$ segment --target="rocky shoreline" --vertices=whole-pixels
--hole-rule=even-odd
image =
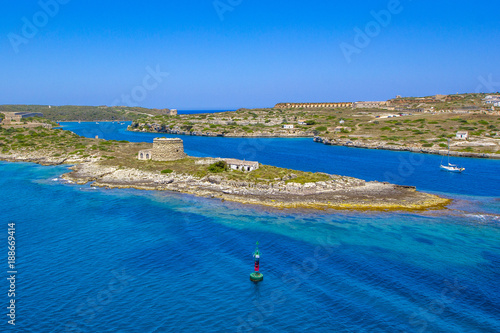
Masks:
[[[383,142],[375,142],[369,143],[354,141],[347,139],[330,139],[312,135],[312,134],[304,132],[296,133],[271,133],[267,132],[241,133],[229,133],[225,134],[217,133],[210,133],[192,132],[173,129],[167,129],[163,131],[141,131],[128,128],[127,131],[138,132],[156,133],[194,136],[217,137],[261,138],[313,138],[314,142],[321,143],[328,145],[342,146],[356,148],[385,150],[396,151],[405,151],[417,153],[440,155],[446,155],[448,150],[419,147],[410,147],[386,144]],[[450,156],[459,157],[481,158],[492,159],[500,159],[500,154],[492,153],[478,153],[470,152],[450,151]]]
[[[34,152],[17,152],[10,154],[0,153],[0,161],[15,162],[19,162],[34,163],[46,166],[51,166],[67,164],[75,164],[93,162],[95,163],[100,160],[100,156],[91,156],[84,158],[76,155],[54,156],[52,152],[48,151],[41,150]]]
[[[330,180],[304,184],[281,181],[276,181],[272,183],[260,183],[228,180],[215,174],[199,178],[190,175],[175,173],[164,174],[156,171],[147,171],[117,166],[104,166],[100,164],[98,156],[90,156],[86,158],[70,157],[52,157],[43,151],[26,153],[20,152],[12,154],[0,154],[0,160],[15,162],[32,162],[44,165],[74,164],[62,178],[78,184],[85,184],[92,182],[91,186],[110,188],[131,188],[143,190],[156,190],[178,192],[204,197],[230,201],[246,204],[252,204],[283,208],[334,209],[371,210],[410,210],[408,211],[444,208],[451,200],[428,194],[419,192],[413,187],[400,186],[387,183],[371,182],[349,177],[330,175]]]
[[[348,177],[331,176],[331,180],[322,182],[301,184],[297,183],[280,181],[270,184],[226,180],[222,176],[212,175],[200,178],[188,175],[172,173],[167,175],[156,172],[150,172],[134,169],[114,167],[102,167],[95,163],[82,163],[71,168],[72,172],[62,177],[82,185],[92,181],[92,186],[111,188],[132,188],[144,190],[164,190],[184,193],[247,204],[254,204],[284,208],[309,208],[322,209],[327,208],[342,209],[383,210],[417,210],[444,207],[450,200],[419,192],[412,188],[377,182],[366,182],[362,180]]]
[[[311,138],[315,135],[310,132],[306,132],[302,131],[293,133],[292,132],[288,133],[284,132],[273,133],[264,131],[260,131],[249,133],[245,132],[229,133],[211,132],[185,131],[178,129],[152,130],[142,130],[134,129],[129,126],[127,130],[132,132],[151,133],[169,134],[178,135],[194,136],[215,137],[222,137],[245,138]]]
[[[343,139],[329,139],[318,136],[314,137],[314,142],[321,143],[327,145],[343,146],[347,147],[369,149],[376,149],[396,151],[405,151],[417,153],[433,154],[438,155],[445,155],[449,152],[446,150],[441,150],[429,148],[415,147],[408,147],[393,145],[389,145],[378,142],[369,144],[360,142]],[[450,156],[461,157],[481,158],[492,159],[500,159],[500,154],[490,153],[475,153],[469,152],[449,151]]]

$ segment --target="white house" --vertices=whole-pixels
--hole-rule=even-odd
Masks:
[[[254,161],[246,161],[234,159],[225,159],[226,162],[229,168],[233,170],[239,170],[247,172],[253,171],[259,168],[259,163]]]
[[[458,133],[457,131],[456,137],[457,139],[462,140],[467,140],[469,138],[469,134],[468,131],[459,131]]]
[[[495,106],[497,106],[496,104],[500,103],[500,96],[496,95],[488,95],[482,100],[487,104],[495,104]]]
[[[284,126],[283,124],[283,129],[294,129],[294,125],[292,124],[285,124]]]

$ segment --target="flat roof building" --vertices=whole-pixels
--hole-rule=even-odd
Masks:
[[[259,168],[259,163],[254,161],[247,161],[235,159],[224,159],[226,162],[229,168],[233,170],[239,170],[248,172],[253,171]]]
[[[354,105],[355,108],[382,108],[386,106],[387,106],[388,103],[385,101],[361,101],[359,102],[355,102]]]

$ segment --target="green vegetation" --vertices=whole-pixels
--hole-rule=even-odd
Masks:
[[[330,180],[330,176],[325,174],[305,172],[264,165],[252,172],[245,172],[229,169],[225,161],[219,161],[211,165],[197,164],[198,158],[188,157],[180,160],[163,162],[150,160],[146,161],[137,160],[137,151],[151,148],[151,143],[133,143],[84,138],[71,132],[58,129],[45,129],[41,127],[29,129],[25,128],[9,129],[0,128],[0,151],[5,154],[16,153],[26,153],[30,155],[37,151],[42,156],[62,158],[78,158],[82,159],[92,157],[104,166],[110,166],[132,168],[147,171],[155,171],[164,174],[174,173],[203,177],[215,174],[229,180],[244,181],[259,183],[272,183],[278,181],[304,183]]]
[[[24,151],[55,150],[53,154],[80,154],[86,151],[80,148],[87,147],[88,143],[95,140],[88,139],[80,137],[71,132],[58,129],[52,130],[41,127],[42,126],[33,129],[21,128],[0,128],[0,135],[2,138],[0,141],[2,145],[2,152],[5,152],[19,150]]]
[[[458,130],[467,130],[473,139],[490,138],[496,137],[498,129],[498,117],[489,112],[485,106],[480,106],[486,94],[464,94],[439,97],[440,98],[428,97],[421,98],[413,97],[394,100],[393,110],[377,109],[327,108],[301,109],[240,109],[234,112],[182,115],[175,117],[162,116],[144,117],[134,122],[130,129],[139,131],[162,132],[191,135],[228,136],[303,136],[308,137],[319,136],[329,139],[348,139],[355,137],[367,143],[381,144],[398,142],[406,146],[422,146],[420,139],[435,141],[441,134],[453,138]],[[476,113],[455,113],[447,111],[470,106],[483,110]],[[294,125],[293,129],[283,128],[284,123]],[[391,132],[390,139],[384,139],[383,135]],[[484,151],[480,146],[473,151]],[[433,112],[433,110],[445,110],[448,112]],[[394,118],[397,113],[404,116]]]
[[[327,139],[361,141],[367,145],[394,144],[416,147],[442,147],[448,137],[454,139],[457,131],[469,131],[470,141],[475,141],[475,146],[471,148],[473,152],[500,151],[490,143],[484,146],[476,143],[482,140],[498,140],[500,133],[500,117],[480,105],[484,94],[464,94],[462,95],[451,95],[439,101],[424,97],[425,102],[418,98],[403,98],[407,105],[395,104],[396,110],[339,108],[331,109],[274,109],[270,108],[256,109],[240,109],[236,111],[210,114],[192,114],[172,116],[162,115],[160,110],[118,107],[90,107],[68,106],[61,107],[35,106],[3,106],[4,111],[22,111],[41,112],[55,120],[76,120],[75,116],[82,115],[81,120],[113,119],[136,119],[129,130],[217,136],[298,136],[311,137],[318,135]],[[116,146],[97,142],[87,147],[75,145],[66,153],[80,156],[104,153],[110,157],[116,150]],[[454,113],[448,110],[471,106],[483,108],[480,112],[466,112]],[[3,141],[0,150],[12,149],[11,144]],[[427,112],[413,111],[404,112],[405,108],[427,109]],[[18,145],[28,145],[28,141],[20,137]],[[38,149],[52,147],[51,143],[46,142],[44,147],[36,145]],[[293,129],[283,128],[284,123],[294,125]],[[430,106],[437,110],[446,110],[446,112],[430,112]],[[455,148],[452,143],[452,149],[465,149],[466,143],[461,148]],[[395,118],[398,113],[404,116]],[[33,119],[40,122],[44,119]],[[124,145],[128,142],[117,142]]]
[[[219,161],[217,162],[212,164],[208,167],[208,171],[212,173],[221,173],[229,170],[226,162],[224,161]]]
[[[231,171],[225,174],[227,178],[231,180],[261,183],[266,183],[278,181],[284,181],[287,183],[291,182],[304,184],[307,183],[321,181],[326,181],[332,178],[326,174],[306,172],[265,165],[261,165],[257,170],[251,172]]]
[[[163,110],[153,109],[149,109],[137,107],[118,107],[96,106],[55,106],[31,105],[1,105],[0,110],[7,112],[38,112],[43,113],[44,117],[49,120],[57,122],[64,121],[98,121],[102,120],[113,121],[132,121],[144,117],[145,114],[152,115],[160,115]]]
[[[325,126],[319,126],[321,127],[317,127],[316,130],[316,131],[320,132],[324,132],[327,131],[327,127]]]

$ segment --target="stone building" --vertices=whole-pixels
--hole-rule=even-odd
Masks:
[[[388,103],[385,101],[364,101],[362,102],[358,102],[354,103],[354,107],[357,108],[382,108],[386,107]]]
[[[351,108],[354,104],[350,102],[343,102],[341,103],[280,103],[276,104],[274,108],[283,109],[313,108]]]
[[[186,154],[184,153],[183,142],[180,138],[155,138],[153,144],[152,155],[152,159],[156,161],[171,161],[181,159],[186,157]]]
[[[151,160],[152,158],[152,149],[147,149],[149,150],[143,150],[139,151],[138,155],[138,159],[141,160]]]
[[[153,149],[143,150],[139,151],[138,156],[139,160],[170,161],[178,160],[188,156],[184,153],[183,142],[180,138],[155,138],[153,142]]]
[[[248,161],[229,158],[206,158],[195,161],[195,165],[208,165],[216,163],[216,162],[225,161],[228,167],[232,170],[239,170],[244,172],[248,172],[253,171],[259,169],[259,162],[253,161]]]
[[[9,124],[19,122],[26,118],[35,117],[43,117],[42,113],[22,112],[0,112],[5,115],[4,124]]]
[[[240,170],[246,172],[254,171],[255,170],[259,168],[259,164],[258,162],[250,161],[246,161],[234,159],[224,159],[226,162],[229,168],[233,170]]]
[[[162,114],[170,116],[176,116],[178,114],[177,109],[164,109],[163,111],[162,109]]]
[[[16,113],[12,112],[2,112],[5,116],[4,120],[3,121],[4,124],[9,124],[17,122],[20,122],[21,120],[22,119],[20,115],[16,115]]]

